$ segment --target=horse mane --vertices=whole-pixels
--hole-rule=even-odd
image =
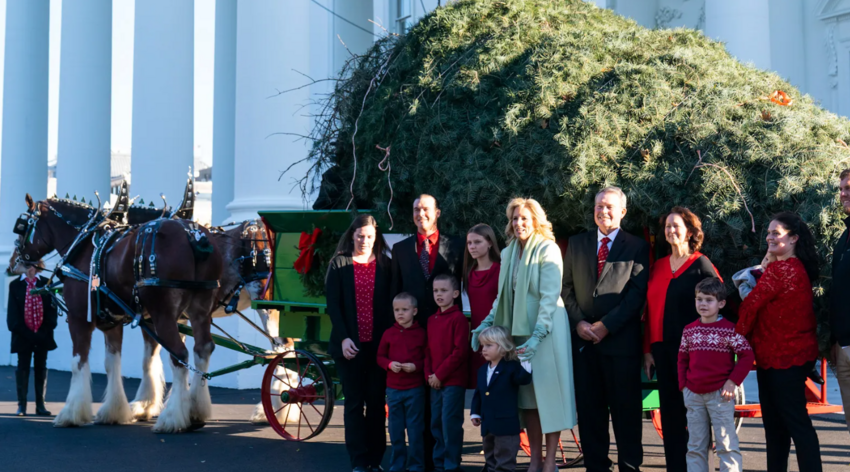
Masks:
[[[150,207],[139,205],[132,205],[128,208],[127,217],[127,224],[131,225],[131,226],[148,222],[161,217],[163,212],[161,208]]]
[[[49,198],[44,202],[61,214],[62,219],[73,225],[77,226],[87,223],[91,217],[93,211],[98,211],[93,207],[85,203],[67,199]]]

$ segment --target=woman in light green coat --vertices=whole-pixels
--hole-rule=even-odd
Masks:
[[[531,361],[533,379],[532,384],[520,388],[519,406],[531,446],[530,472],[554,472],[557,447],[561,431],[572,428],[576,423],[576,413],[573,380],[570,333],[566,310],[560,296],[562,284],[563,266],[562,256],[553,236],[552,227],[539,203],[532,199],[515,198],[508,205],[506,213],[509,221],[505,231],[509,245],[502,251],[502,269],[500,273],[498,294],[490,314],[472,334],[472,348],[477,351],[479,347],[478,335],[489,326],[496,325],[507,328],[516,342],[520,359]],[[545,433],[547,456],[543,461],[542,448]]]

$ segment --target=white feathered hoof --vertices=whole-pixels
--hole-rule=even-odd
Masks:
[[[173,383],[166,404],[153,428],[153,433],[178,433],[187,431],[191,428],[190,411],[191,407],[187,379],[187,370],[181,367],[172,367],[173,373]]]
[[[250,422],[254,424],[268,424],[269,422],[266,416],[262,403],[258,403],[255,407],[253,412],[250,418]]]
[[[130,405],[131,414],[136,421],[149,421],[153,418],[159,415],[162,410],[162,403],[157,401],[155,405],[153,401],[133,401]]]
[[[89,363],[85,363],[81,368],[80,364],[80,356],[75,356],[72,361],[72,376],[70,388],[64,407],[54,419],[53,423],[55,427],[71,427],[82,426],[91,423],[93,419],[92,408],[91,376]]]
[[[121,375],[120,353],[112,353],[107,350],[105,362],[105,367],[107,374],[108,381],[103,404],[96,415],[94,421],[97,424],[127,424],[133,422],[134,417],[126,396]]]
[[[138,421],[148,421],[159,415],[163,407],[163,400],[165,388],[165,382],[162,363],[160,359],[158,346],[152,347],[146,343],[145,346],[145,356],[143,359],[143,374],[134,401],[130,403],[130,407],[133,417]]]

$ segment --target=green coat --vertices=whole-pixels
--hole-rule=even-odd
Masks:
[[[499,278],[499,291],[488,320],[509,330],[517,341],[523,341],[533,333],[545,333],[531,362],[532,366],[532,387],[520,392],[520,397],[533,391],[539,412],[543,433],[548,433],[566,430],[576,426],[576,414],[570,332],[566,310],[560,296],[563,271],[563,262],[557,243],[534,234],[527,243],[517,270],[517,284],[514,292],[513,285],[513,270],[519,245],[516,239],[502,251],[502,267]]]

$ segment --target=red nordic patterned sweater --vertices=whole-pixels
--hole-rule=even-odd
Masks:
[[[442,387],[453,386],[460,386],[465,388],[467,384],[468,349],[470,329],[468,321],[460,309],[455,305],[443,312],[439,311],[427,319],[428,347],[426,354],[424,372],[426,380],[432,373],[440,380]]]
[[[727,380],[731,380],[737,385],[741,384],[753,365],[754,357],[753,351],[746,339],[735,331],[735,325],[726,319],[720,318],[713,323],[705,324],[698,320],[686,326],[684,330],[678,356],[679,389],[682,390],[686,387],[691,391],[698,394],[707,394],[721,389]],[[739,356],[736,364],[734,355]]]
[[[427,346],[426,331],[415,320],[409,328],[405,328],[397,323],[383,333],[377,352],[377,362],[379,366],[387,371],[387,387],[399,390],[407,390],[421,386],[425,383],[423,375],[425,354]],[[401,371],[396,373],[389,369],[390,362],[413,363],[417,369],[413,372],[407,372]]]

